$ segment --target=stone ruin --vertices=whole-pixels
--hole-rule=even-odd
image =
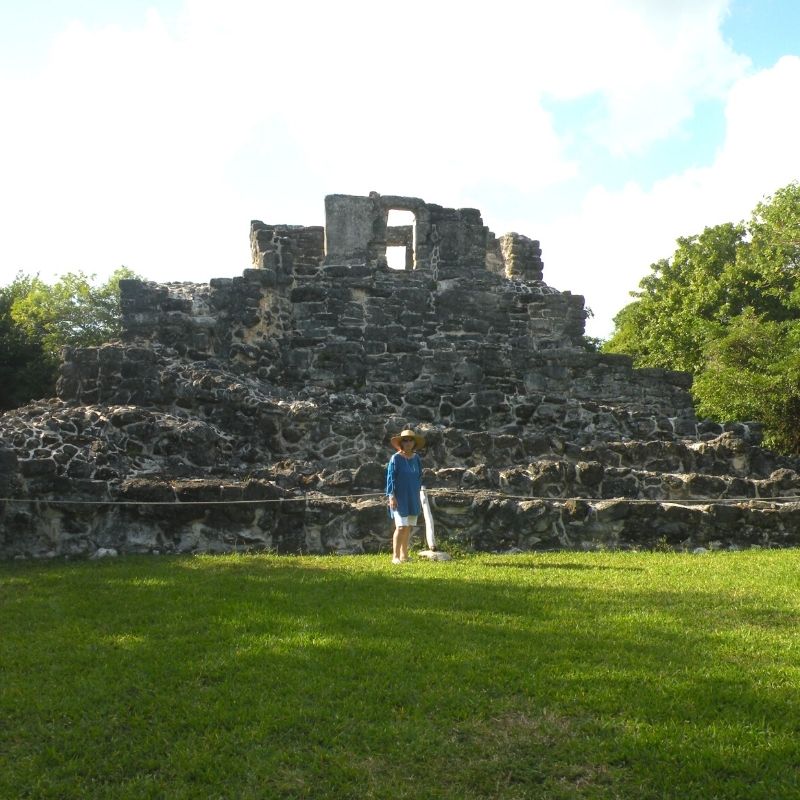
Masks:
[[[57,398],[27,405],[0,418],[0,558],[87,556],[106,553],[271,551],[285,553],[354,553],[388,551],[391,533],[382,491],[391,434],[412,426],[428,437],[424,461],[440,543],[484,551],[616,548],[705,549],[797,545],[800,516],[798,462],[762,449],[758,425],[698,422],[689,396],[690,375],[655,369],[633,369],[629,357],[592,352],[584,340],[585,300],[545,284],[539,243],[515,232],[496,238],[475,209],[449,209],[411,197],[328,195],[325,228],[251,223],[252,267],[236,278],[212,279],[209,284],[122,282],[122,339],[96,347],[64,350]],[[404,248],[403,270],[387,266],[388,247]],[[413,225],[389,226],[391,210],[412,212]]]

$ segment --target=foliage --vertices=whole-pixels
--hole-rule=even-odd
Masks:
[[[743,243],[745,232],[743,226],[728,223],[705,229],[701,235],[678,238],[678,247],[671,260],[664,259],[651,266],[652,273],[640,282],[640,291],[633,294],[639,299],[624,308],[615,318],[615,332],[602,348],[606,352],[625,352],[633,355],[638,366],[659,367],[695,372],[703,363],[703,349],[708,339],[713,338],[726,323],[746,306],[756,300],[755,293],[749,285],[733,278],[731,271],[735,269],[737,248]]]
[[[26,295],[31,288],[34,279],[19,274],[12,283],[0,289],[0,412],[17,407],[35,398],[53,395],[57,373],[57,360],[51,352],[46,351],[41,340],[27,333],[12,318],[11,309],[16,300]]]
[[[130,269],[121,266],[104,284],[93,286],[92,277],[80,272],[66,274],[51,286],[39,278],[19,274],[9,286],[0,288],[0,411],[14,408],[30,400],[54,395],[61,349],[65,346],[88,346],[97,345],[116,337],[120,334],[119,283],[121,279],[138,277]]]
[[[800,287],[797,280],[800,270],[800,184],[793,183],[777,191],[769,200],[758,204],[753,214],[750,226],[752,241],[749,251],[754,272],[765,275],[765,293],[777,305],[786,305],[796,312],[800,309]]]
[[[724,420],[741,420],[758,419],[765,424],[767,445],[789,452],[800,452],[800,322],[795,321],[777,322],[760,319],[749,309],[734,320],[723,336],[708,345],[706,367],[695,377],[694,390],[700,414]]]
[[[800,441],[790,430],[800,427],[800,386],[793,352],[800,312],[800,185],[792,182],[756,206],[748,223],[727,223],[707,228],[699,235],[679,238],[672,258],[656,262],[633,295],[636,299],[616,314],[614,335],[602,346],[603,351],[632,354],[636,366],[650,366],[694,372],[693,392],[700,413],[719,420],[758,419],[765,423],[769,442],[778,448],[798,452]]]
[[[398,570],[386,556],[330,557],[253,556],[128,558],[97,562],[0,564],[0,720],[0,796],[42,798],[337,798],[538,798],[582,800],[605,798],[767,800],[800,796],[800,760],[797,631],[799,552],[753,551],[696,556],[665,553],[560,553],[469,557],[446,563],[414,562]]]
[[[603,340],[598,337],[594,337],[583,335],[581,341],[582,346],[589,352],[599,352]]]
[[[18,297],[12,305],[11,313],[14,320],[26,333],[39,339],[48,351],[56,353],[64,346],[86,347],[101,344],[119,335],[121,328],[119,304],[119,282],[123,279],[137,277],[129,268],[121,267],[115,271],[106,283],[96,287],[91,282],[93,277],[80,272],[66,274],[51,286],[36,278],[32,280],[30,290],[23,296]]]

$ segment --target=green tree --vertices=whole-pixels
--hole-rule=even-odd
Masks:
[[[53,395],[57,373],[57,361],[44,348],[41,341],[28,335],[12,318],[11,309],[15,301],[29,292],[34,279],[19,274],[12,283],[0,289],[0,411],[12,409],[32,399]]]
[[[702,234],[678,239],[676,251],[671,259],[664,259],[650,266],[652,272],[641,281],[639,291],[632,293],[636,300],[622,309],[616,317],[614,334],[603,346],[603,352],[622,352],[632,354],[638,366],[658,367],[695,372],[702,366],[705,343],[719,334],[722,328],[754,298],[748,286],[731,279],[738,251],[744,244],[745,230],[743,226],[727,223],[705,229]]]
[[[765,301],[787,310],[786,319],[795,318],[800,310],[800,214],[800,184],[795,182],[777,191],[766,201],[759,203],[754,210],[749,228],[752,239],[748,252],[751,274],[763,276]]]
[[[757,205],[747,223],[716,225],[695,236],[679,238],[674,256],[651,265],[651,272],[631,295],[636,299],[616,314],[614,335],[601,346],[604,352],[629,353],[637,366],[655,366],[695,373],[693,392],[700,413],[719,420],[758,419],[765,423],[768,441],[779,448],[800,453],[800,439],[790,432],[800,426],[800,371],[797,367],[800,327],[800,184],[791,183]]]
[[[117,337],[121,331],[121,319],[119,303],[119,283],[122,279],[138,277],[126,267],[121,267],[112,274],[108,281],[97,287],[92,284],[93,276],[88,276],[81,272],[64,274],[53,286],[46,284],[37,278],[32,279],[28,291],[14,300],[11,309],[11,315],[15,323],[30,336],[40,341],[48,352],[58,354],[63,346],[87,346],[98,345]]]
[[[699,414],[724,421],[757,419],[764,423],[766,444],[784,452],[800,453],[800,320],[778,322],[761,319],[749,308],[734,320],[723,336],[710,343],[707,349],[705,368],[695,378],[693,388]]]
[[[80,272],[66,274],[51,286],[37,277],[18,275],[12,284],[0,290],[0,409],[5,410],[19,406],[33,399],[54,395],[61,349],[65,346],[88,346],[97,345],[117,337],[121,330],[121,316],[119,302],[119,283],[121,279],[138,277],[130,269],[121,266],[104,284],[93,286],[92,277]]]

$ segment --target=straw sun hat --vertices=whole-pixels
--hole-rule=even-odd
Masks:
[[[414,438],[415,442],[415,450],[422,449],[425,445],[425,438],[414,431],[410,429],[405,429],[395,436],[391,437],[390,441],[393,447],[398,451],[402,451],[402,448],[400,440],[404,438]]]

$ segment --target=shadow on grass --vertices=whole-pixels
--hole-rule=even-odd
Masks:
[[[492,560],[481,560],[479,563],[483,566],[493,568],[507,568],[541,570],[547,569],[558,570],[574,570],[643,572],[643,567],[627,566],[612,566],[596,564],[586,564],[570,562],[553,563],[528,561],[529,562],[508,562]]]
[[[476,563],[468,565],[420,564],[391,572],[374,560],[224,559],[126,559],[113,563],[30,570],[17,598],[4,609],[4,714],[10,723],[0,749],[10,755],[4,771],[7,792],[43,780],[49,796],[77,796],[88,786],[109,788],[93,797],[135,797],[169,790],[170,796],[291,797],[515,797],[532,791],[548,797],[774,797],[796,780],[798,697],[785,691],[794,666],[789,651],[773,646],[766,670],[719,634],[759,623],[764,608],[743,598],[733,611],[726,597],[681,586],[672,591],[644,588],[623,573],[610,592],[604,578],[582,587],[535,582],[537,568],[614,573],[642,571],[633,565]],[[525,567],[518,581],[482,576],[485,566]],[[751,787],[770,775],[772,795]]]

